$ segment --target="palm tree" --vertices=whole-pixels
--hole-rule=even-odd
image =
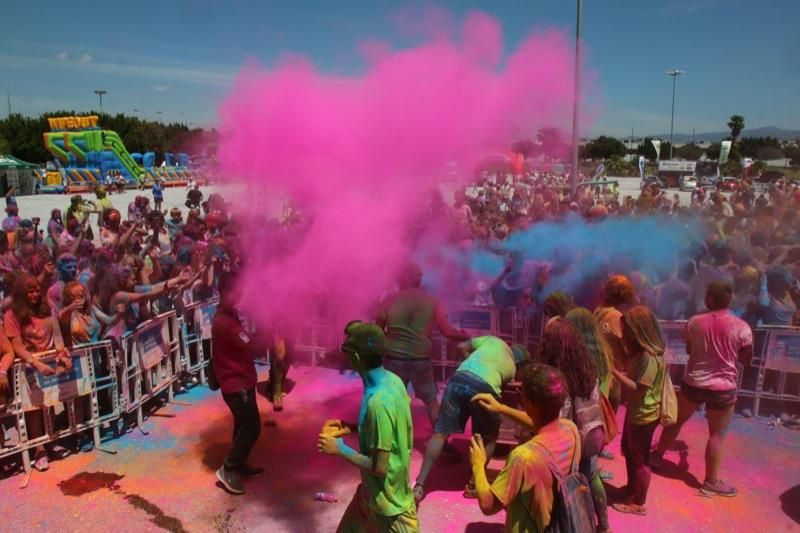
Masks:
[[[732,115],[727,125],[731,131],[731,135],[733,143],[735,143],[738,137],[743,130],[745,126],[745,120],[743,116],[739,115]]]

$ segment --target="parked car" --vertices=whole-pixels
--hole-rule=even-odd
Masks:
[[[641,189],[652,185],[656,185],[661,188],[666,188],[666,182],[661,178],[657,176],[645,176],[641,181]]]
[[[695,190],[698,186],[698,180],[696,176],[683,176],[680,181],[680,191],[691,191]]]
[[[717,185],[718,179],[716,175],[707,175],[699,177],[699,185],[705,188],[710,187],[714,187]]]
[[[734,177],[723,177],[719,180],[717,188],[722,191],[729,192],[736,192],[740,190],[741,186],[741,181]]]

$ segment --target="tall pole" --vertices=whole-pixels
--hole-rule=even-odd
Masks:
[[[579,174],[578,160],[579,146],[579,124],[580,102],[580,43],[582,20],[582,0],[577,0],[576,32],[575,53],[574,94],[573,112],[572,151],[571,192],[571,196],[574,198],[577,192]]]
[[[94,90],[94,93],[98,95],[99,97],[100,112],[102,115],[103,111],[102,100],[102,96],[108,92],[105,90]]]
[[[670,160],[672,160],[673,154],[673,141],[674,119],[675,100],[676,84],[676,79],[678,75],[685,74],[685,71],[674,69],[670,71],[666,71],[667,75],[671,76],[673,80],[672,103],[671,121],[670,132]]]
[[[10,93],[8,88],[5,84],[1,83],[0,83],[3,87],[6,93],[7,97],[7,109],[8,117],[10,117],[11,113]]]

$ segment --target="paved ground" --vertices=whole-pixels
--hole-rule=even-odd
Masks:
[[[69,204],[69,195],[44,194],[32,196],[24,196],[18,197],[18,204],[20,208],[20,215],[24,218],[40,217],[42,223],[42,229],[46,229],[46,224],[50,217],[51,209],[58,208],[65,211]],[[165,189],[163,209],[178,207],[182,209],[185,219],[187,210],[185,206],[186,194],[185,187]],[[127,206],[138,195],[146,195],[152,201],[152,193],[148,191],[127,190],[123,195],[114,194],[110,197],[115,208],[119,209],[123,216],[127,216]],[[221,192],[228,200],[246,191],[243,186],[218,186],[201,187],[206,199],[212,192]],[[637,198],[640,192],[640,178],[607,178],[619,180],[621,196],[631,195]],[[271,196],[271,204],[267,207],[273,214],[278,214],[281,206],[279,197]],[[668,190],[669,194],[679,193],[682,204],[688,205],[690,200],[690,193],[676,190]],[[443,186],[446,196],[449,192],[448,200],[452,200],[452,186]],[[94,199],[94,194],[83,194],[84,198]],[[92,217],[92,224],[96,227],[96,217]]]
[[[360,379],[326,369],[294,368],[290,376],[298,381],[282,413],[272,414],[270,404],[259,397],[263,418],[277,421],[277,427],[264,427],[252,460],[268,469],[264,477],[248,482],[248,494],[234,498],[215,486],[214,472],[228,449],[231,421],[219,394],[199,386],[175,397],[180,404],[165,405],[144,422],[145,436],[138,430],[104,445],[119,451],[116,456],[96,451],[52,463],[48,473],[35,473],[27,489],[19,489],[20,474],[0,481],[0,531],[116,531],[333,532],[357,484],[358,473],[339,459],[321,455],[315,450],[316,435],[325,418],[356,418],[361,392]],[[671,452],[666,458],[676,465],[652,479],[648,517],[631,517],[609,511],[614,531],[704,532],[763,531],[800,531],[800,433],[780,427],[767,430],[766,421],[736,418],[730,431],[724,468],[727,480],[739,487],[740,495],[732,499],[706,499],[695,495],[703,472],[704,420],[699,416],[689,422],[681,438],[689,453]],[[468,475],[466,461],[438,464],[429,481],[430,493],[418,510],[423,532],[500,532],[503,514],[484,518],[473,500],[464,500],[460,494]],[[415,477],[430,430],[421,403],[413,401],[416,440],[411,469]],[[618,458],[602,465],[616,475],[609,487],[617,487],[624,483],[624,465],[617,440],[610,447]],[[330,504],[312,500],[317,491],[336,492],[340,501]],[[466,452],[466,439],[455,440],[456,447]]]
[[[41,221],[40,229],[46,230],[47,222],[50,218],[51,209],[59,208],[64,214],[69,206],[71,195],[59,194],[39,194],[41,195],[21,196],[17,197],[21,218],[28,218],[39,217]],[[110,196],[113,206],[121,212],[123,218],[127,217],[127,208],[137,195],[143,195],[149,197],[152,207],[153,203],[151,190],[141,191],[131,189],[120,195],[115,193]],[[188,210],[185,205],[186,197],[185,187],[165,188],[164,199],[162,209],[170,210],[173,206],[181,208],[185,220]],[[226,186],[209,186],[200,188],[206,199],[212,192],[220,192],[226,197],[242,190],[242,187]],[[96,200],[94,193],[84,193],[80,195],[85,199]],[[91,216],[91,222],[97,235],[97,216]],[[2,217],[7,216],[3,212]]]

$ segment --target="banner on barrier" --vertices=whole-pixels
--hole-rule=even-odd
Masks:
[[[195,333],[203,340],[211,340],[211,329],[214,315],[218,304],[214,302],[197,307],[194,315],[195,323]]]
[[[800,331],[790,331],[773,331],[770,336],[765,356],[764,368],[785,372],[796,373],[800,373]]]
[[[492,311],[487,309],[488,310],[465,310],[460,312],[459,323],[460,328],[470,330],[492,331],[493,329]]]
[[[661,325],[662,334],[665,345],[665,358],[667,363],[678,364],[687,364],[689,357],[686,347],[685,336],[685,323],[666,323],[662,322]]]
[[[139,354],[142,367],[148,369],[158,364],[165,355],[169,353],[169,346],[164,334],[164,329],[167,322],[161,321],[156,321],[135,332],[135,344]]]
[[[26,391],[21,391],[22,409],[27,410],[43,407],[51,407],[79,396],[91,393],[93,386],[89,369],[89,361],[86,355],[72,357],[72,368],[68,370],[59,369],[55,360],[45,362],[58,373],[51,376],[45,376],[31,368],[25,368],[25,376],[28,386]]]

